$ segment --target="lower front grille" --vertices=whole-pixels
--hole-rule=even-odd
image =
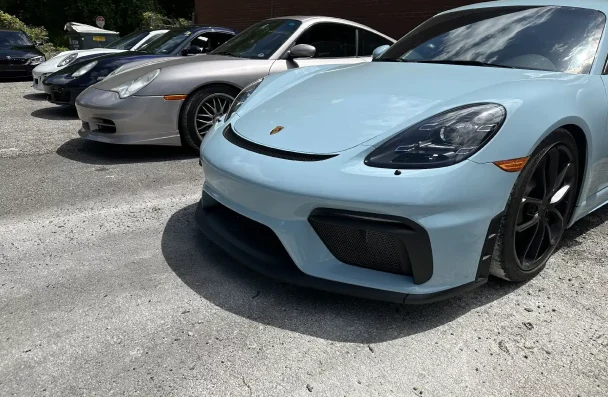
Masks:
[[[70,103],[71,99],[71,92],[62,88],[57,87],[53,87],[51,90],[50,99],[52,102],[61,103]]]
[[[236,134],[230,125],[228,125],[223,132],[224,137],[230,142],[237,146],[250,151],[267,156],[296,161],[303,161],[308,162],[325,160],[337,156],[337,154],[312,154],[288,151],[279,149],[272,148],[255,143],[245,139],[242,137]]]
[[[343,263],[384,272],[409,276],[413,277],[415,283],[420,284],[427,281],[432,275],[432,257],[430,243],[427,233],[422,227],[411,221],[401,218],[372,214],[326,209],[315,209],[308,218],[309,222],[319,237],[334,257]]]

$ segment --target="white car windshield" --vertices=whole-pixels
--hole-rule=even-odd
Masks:
[[[143,39],[150,33],[146,31],[140,31],[138,32],[134,32],[115,41],[107,46],[105,47],[109,49],[124,50],[129,50],[133,47]]]
[[[288,19],[278,19],[274,20],[269,20],[258,23],[252,26],[217,48],[210,54],[223,55],[227,55],[244,58],[257,59],[267,59],[279,49],[292,35],[301,25],[300,21]]]
[[[577,74],[588,74],[591,68],[604,30],[606,19],[604,14],[595,10],[573,7],[524,7],[506,6],[458,11],[440,15],[427,21],[406,35],[375,61],[457,64],[553,71]]]

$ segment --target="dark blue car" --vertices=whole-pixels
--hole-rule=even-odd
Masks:
[[[48,100],[53,103],[63,105],[74,105],[77,96],[88,87],[102,80],[113,71],[125,64],[141,60],[172,56],[190,56],[208,53],[237,34],[237,32],[228,28],[204,26],[192,26],[188,27],[173,28],[159,38],[137,51],[130,51],[107,55],[96,54],[80,58],[78,62],[48,76],[44,81],[44,90],[48,95]]]

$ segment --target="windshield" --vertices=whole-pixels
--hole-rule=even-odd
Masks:
[[[141,51],[157,54],[173,54],[192,34],[191,30],[182,29],[169,31],[157,39],[141,47]]]
[[[377,61],[391,61],[441,63],[456,63],[483,66],[502,66],[515,68],[563,72],[577,74],[588,74],[592,66],[604,28],[606,18],[604,14],[595,10],[571,7],[493,7],[493,8],[469,10],[449,13],[432,18],[409,33],[384,53]]]
[[[117,40],[106,46],[105,48],[111,49],[122,50],[129,50],[143,39],[150,33],[147,32],[134,32]]]
[[[33,43],[29,39],[23,32],[15,31],[0,31],[0,48],[5,48],[29,46],[33,46]]]
[[[227,55],[238,57],[256,59],[268,59],[285,43],[298,28],[301,24],[301,21],[286,19],[279,19],[260,22],[252,26],[214,50],[210,54]]]

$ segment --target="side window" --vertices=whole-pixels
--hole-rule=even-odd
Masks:
[[[393,42],[383,37],[371,32],[359,28],[358,33],[358,56],[372,56],[373,51],[378,47],[385,45],[392,45]]]
[[[196,37],[191,41],[190,45],[194,45],[199,47],[203,49],[205,53],[212,51],[220,45],[234,36],[226,33],[214,32],[206,32]]]
[[[329,58],[352,57],[356,56],[356,28],[345,25],[333,23],[320,23],[312,26],[301,35],[294,44],[308,44],[314,46],[316,50],[315,58]]]

